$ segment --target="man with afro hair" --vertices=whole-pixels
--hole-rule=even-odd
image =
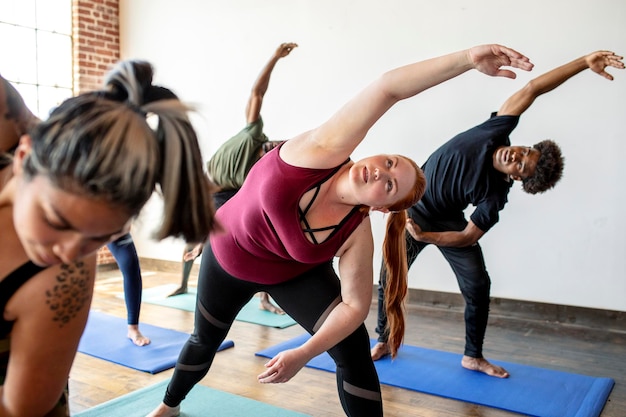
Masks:
[[[423,167],[427,182],[426,193],[420,201],[410,208],[407,224],[407,258],[409,267],[424,247],[430,244],[435,244],[453,269],[466,304],[465,311],[466,343],[461,365],[466,368],[504,379],[510,375],[505,369],[486,360],[482,354],[484,338],[488,320],[491,282],[478,240],[498,222],[500,213],[507,201],[507,196],[514,181],[521,181],[523,190],[531,194],[542,193],[554,187],[562,176],[564,161],[559,146],[551,140],[544,140],[531,147],[511,146],[509,136],[517,125],[521,114],[528,109],[537,97],[554,89],[576,74],[588,68],[611,81],[613,77],[604,70],[607,66],[624,69],[623,58],[609,51],[597,51],[554,69],[534,79],[506,100],[499,110],[483,123],[454,137],[438,149],[428,158]],[[386,272],[383,263],[380,275],[378,306],[378,322],[376,331],[379,335],[378,342],[371,350],[372,358],[377,360],[389,353],[386,330],[387,324],[384,299]],[[463,212],[471,204],[476,207],[467,221]]]

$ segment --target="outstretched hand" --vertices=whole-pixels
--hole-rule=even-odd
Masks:
[[[282,43],[278,48],[276,52],[276,56],[280,58],[286,57],[292,50],[298,46],[296,43]]]
[[[615,54],[614,52],[601,50],[587,55],[586,60],[588,67],[594,72],[609,80],[614,80],[613,76],[605,71],[606,67],[609,66],[620,69],[624,69],[623,57]]]
[[[514,79],[517,73],[500,67],[507,66],[527,71],[531,71],[534,66],[526,56],[514,50],[501,45],[493,44],[472,47],[468,52],[470,61],[477,70],[491,76],[501,76]]]

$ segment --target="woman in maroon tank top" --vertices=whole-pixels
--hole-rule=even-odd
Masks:
[[[337,364],[337,381],[340,400],[347,416],[378,416],[383,414],[379,382],[370,354],[369,339],[364,324],[372,298],[373,276],[373,241],[368,211],[373,210],[389,213],[387,238],[384,244],[384,258],[390,272],[388,313],[393,354],[401,343],[404,330],[402,304],[407,287],[404,242],[405,210],[418,201],[424,190],[424,175],[414,162],[400,155],[379,155],[353,162],[348,159],[375,122],[398,101],[408,98],[471,69],[476,69],[489,75],[515,77],[514,72],[500,68],[508,66],[529,70],[533,67],[526,57],[511,49],[498,45],[484,45],[395,69],[383,75],[346,104],[324,124],[289,140],[255,164],[239,192],[217,211],[217,219],[224,227],[225,233],[213,234],[203,251],[199,279],[195,329],[183,349],[162,403],[149,415],[173,417],[179,414],[181,401],[196,383],[206,375],[216,351],[240,308],[258,291],[267,291],[277,303],[312,335],[302,346],[281,352],[268,362],[257,380],[262,383],[282,383],[288,381],[312,358],[327,351]],[[334,272],[332,259],[339,256],[339,278]],[[246,266],[253,262],[267,267],[256,271]],[[349,222],[355,216],[364,211],[356,225]],[[346,236],[335,239],[349,226]]]

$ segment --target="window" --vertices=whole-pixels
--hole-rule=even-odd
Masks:
[[[0,0],[0,40],[0,73],[13,84],[23,97],[30,110],[41,118],[47,118],[50,111],[65,99],[73,95],[72,86],[72,0]]]

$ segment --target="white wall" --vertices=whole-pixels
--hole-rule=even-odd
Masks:
[[[501,43],[527,54],[536,65],[531,73],[518,72],[518,80],[494,79],[472,71],[394,107],[380,120],[354,155],[355,159],[377,153],[404,153],[420,163],[438,146],[453,135],[485,120],[506,98],[535,76],[596,49],[609,49],[626,55],[626,3],[622,0],[528,0],[521,2],[497,0],[462,1],[372,0],[234,0],[226,1],[184,0],[121,0],[121,30],[122,58],[148,58],[156,67],[156,82],[172,87],[183,99],[198,106],[199,114],[194,120],[203,141],[203,156],[207,159],[220,144],[244,126],[244,104],[257,73],[281,41],[295,41],[301,46],[277,64],[262,112],[270,139],[287,138],[321,123],[357,91],[386,69],[484,43]],[[626,71],[610,70],[616,81],[610,82],[587,70],[548,95],[540,97],[524,115],[511,137],[513,144],[530,145],[548,137],[560,143],[567,158],[564,178],[555,190],[539,196],[526,195],[516,184],[498,225],[481,240],[493,284],[492,296],[558,304],[626,311],[626,224],[621,211],[625,203],[621,176],[626,152]],[[455,278],[436,248],[427,248],[410,271],[410,287],[458,293]],[[151,205],[141,218],[135,234],[140,256],[179,261],[184,243],[178,241],[150,242],[145,227],[159,217],[156,205]],[[375,282],[377,278],[384,219],[379,213],[373,215],[376,244]]]

